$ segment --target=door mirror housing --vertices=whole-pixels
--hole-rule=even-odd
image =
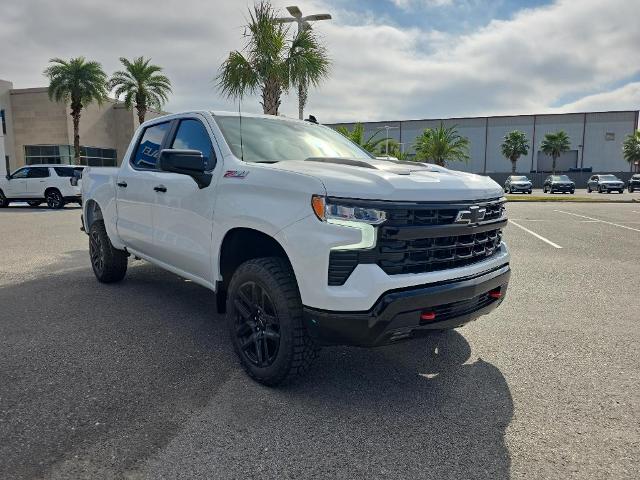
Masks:
[[[204,188],[210,185],[212,178],[212,174],[206,172],[206,160],[202,152],[197,150],[169,149],[164,149],[160,152],[159,159],[160,170],[162,171],[186,175],[192,177],[200,189]]]

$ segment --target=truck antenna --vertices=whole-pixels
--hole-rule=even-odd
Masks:
[[[242,124],[241,103],[241,99],[239,99],[238,102],[239,122],[240,145],[241,149],[241,160],[244,161],[243,154],[243,145],[242,128]]]

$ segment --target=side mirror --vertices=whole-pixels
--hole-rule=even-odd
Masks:
[[[6,177],[7,180],[11,180],[11,176],[8,172],[5,177]]]
[[[210,185],[212,178],[212,173],[206,173],[206,160],[201,151],[193,150],[164,149],[160,152],[159,161],[160,170],[162,171],[186,175],[192,177],[200,189],[204,188]]]

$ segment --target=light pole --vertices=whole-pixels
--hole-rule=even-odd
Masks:
[[[318,14],[303,16],[301,10],[296,6],[291,6],[287,7],[287,10],[293,17],[284,17],[274,19],[279,23],[284,23],[297,22],[297,35],[305,29],[311,29],[310,21],[328,20],[332,18],[330,14]],[[304,107],[306,103],[307,95],[306,86],[301,83],[298,86],[299,114],[299,119],[302,120]]]
[[[389,155],[388,143],[389,141],[389,130],[392,129],[398,129],[401,127],[397,126],[388,126],[386,125],[383,127],[386,131],[386,143],[385,150],[387,158]]]

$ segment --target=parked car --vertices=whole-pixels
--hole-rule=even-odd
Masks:
[[[83,175],[83,227],[89,236],[89,253],[94,274],[101,283],[117,282],[126,275],[128,255],[139,257],[216,292],[218,312],[225,312],[231,340],[244,369],[255,380],[272,386],[306,372],[321,345],[375,346],[418,337],[430,331],[456,328],[495,309],[505,296],[510,274],[509,254],[501,236],[507,221],[501,187],[488,177],[453,171],[431,164],[376,159],[335,131],[322,125],[274,116],[242,114],[241,123],[238,113],[191,112],[152,119],[139,126],[120,168],[86,169]]]
[[[594,175],[588,180],[587,187],[587,192],[590,193],[594,191],[601,193],[609,193],[612,191],[617,191],[622,194],[625,186],[623,181],[614,175],[608,174],[603,175]]]
[[[532,192],[532,181],[525,176],[516,176],[512,175],[507,178],[504,185],[504,191],[507,193],[512,193],[521,192],[531,194]]]
[[[630,179],[627,184],[628,192],[632,193],[637,190],[640,190],[640,174],[634,174]]]
[[[72,180],[77,176],[72,165],[48,164],[27,166],[20,168],[4,178],[0,178],[0,207],[6,207],[12,202],[23,201],[34,207],[46,202],[49,208],[56,209],[62,208],[67,203],[73,202],[81,204],[81,186]]]
[[[575,183],[566,175],[549,175],[545,180],[543,185],[543,189],[544,193],[551,193],[558,192],[574,194],[575,192]]]

